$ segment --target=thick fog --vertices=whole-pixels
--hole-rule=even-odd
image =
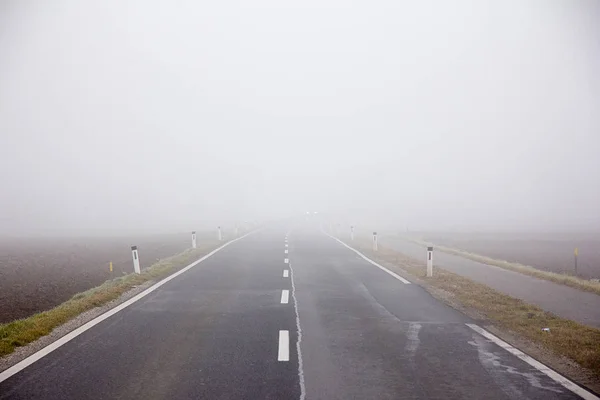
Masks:
[[[597,0],[531,1],[370,1],[324,0],[278,1],[43,1],[3,0],[0,7],[0,234],[57,234],[188,230],[245,220],[268,220],[313,210],[355,223],[414,229],[540,230],[557,229],[597,230],[600,226],[600,4]]]

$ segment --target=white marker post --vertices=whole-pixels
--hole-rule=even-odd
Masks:
[[[238,237],[239,229],[238,230],[238,225],[236,224],[235,223],[234,232],[235,237]]]
[[[140,274],[141,273],[139,260],[139,256],[137,248],[137,246],[131,246],[133,262],[134,267],[134,271],[136,274]]]
[[[196,231],[192,231],[192,248],[197,248],[196,233]]]
[[[378,251],[377,233],[378,232],[373,232],[373,249],[374,251]]]
[[[432,258],[433,248],[434,247],[430,246],[428,247],[427,248],[427,277],[432,277],[433,273],[433,265]]]
[[[351,241],[354,241],[354,226],[350,226],[350,233]]]
[[[218,226],[218,240],[221,241],[222,241],[222,233],[221,228],[222,227]]]

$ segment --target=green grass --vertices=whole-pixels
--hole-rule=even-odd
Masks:
[[[566,357],[576,362],[583,367],[589,369],[596,377],[600,377],[600,330],[561,318],[523,301],[503,294],[489,287],[443,269],[436,267],[433,277],[427,278],[425,265],[387,247],[379,246],[379,252],[372,251],[370,242],[354,242],[352,245],[374,260],[385,261],[387,266],[400,272],[405,271],[417,278],[424,287],[436,289],[445,294],[451,304],[458,304],[483,316],[494,325],[540,345],[557,355]],[[550,328],[550,332],[541,331],[546,327]],[[436,290],[430,290],[434,296]]]
[[[134,287],[149,281],[159,280],[182,268],[218,246],[214,244],[206,245],[196,249],[190,249],[174,256],[163,259],[143,270],[141,274],[130,274],[108,281],[101,285],[84,292],[76,294],[69,300],[50,310],[38,313],[30,317],[14,321],[0,325],[0,356],[11,354],[18,346],[23,346],[51,333],[53,329],[65,323],[84,312],[108,303]]]
[[[405,239],[417,244],[425,246],[434,246],[436,250],[455,255],[475,261],[517,272],[534,277],[550,281],[593,293],[600,295],[600,282],[596,282],[569,275],[540,270],[533,267],[496,259],[458,249],[448,247],[434,244],[423,240],[412,237],[401,236]]]

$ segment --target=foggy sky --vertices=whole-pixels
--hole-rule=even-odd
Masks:
[[[0,234],[192,230],[233,221],[276,218],[311,209],[334,214],[345,221],[414,229],[574,229],[597,230],[600,225],[600,2],[595,0],[473,1],[450,2],[313,0],[293,1],[105,1],[101,2],[12,0],[0,4]]]

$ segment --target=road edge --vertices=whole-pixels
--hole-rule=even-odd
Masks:
[[[331,235],[324,231],[322,231],[325,235],[333,239],[345,247],[354,252],[366,261],[380,269],[404,284],[410,284],[411,282],[376,262],[372,260],[359,251],[348,245],[341,240]]]
[[[562,386],[569,391],[585,400],[600,400],[600,396],[591,389],[575,382],[539,361],[516,347],[511,345],[477,324],[472,324],[468,323],[465,325],[478,334],[489,340],[534,368]],[[378,267],[396,278],[397,274],[387,269],[344,242],[322,230],[324,234],[355,253],[370,263]],[[434,296],[436,300],[441,301],[462,313],[469,316],[462,307],[458,308],[447,302]],[[417,285],[427,290],[420,282],[419,279],[416,279]],[[408,276],[413,276],[409,273],[399,268]],[[431,291],[427,291],[432,295]]]
[[[139,290],[137,288],[123,294],[119,299],[115,300],[111,307],[97,316],[70,331],[70,332],[53,341],[39,350],[12,365],[4,370],[0,372],[0,383],[1,383],[75,338],[96,325],[115,314],[140,300],[160,287],[204,261],[228,246],[258,231],[256,230],[229,241],[193,262],[175,272],[125,300],[130,292]],[[51,335],[47,335],[38,339],[40,340]],[[112,302],[105,305],[110,306]],[[95,310],[90,310],[87,312],[92,312]],[[28,345],[34,344],[34,341]]]

